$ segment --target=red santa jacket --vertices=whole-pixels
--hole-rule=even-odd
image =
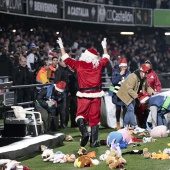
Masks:
[[[99,60],[99,66],[96,68],[94,68],[92,63],[88,63],[84,61],[78,61],[69,57],[67,53],[62,56],[62,60],[64,61],[66,65],[68,65],[77,72],[78,84],[80,89],[90,89],[88,90],[80,90],[77,92],[77,96],[80,97],[93,98],[102,97],[104,94],[103,90],[100,89],[100,88],[102,84],[101,76],[102,74],[102,70],[106,65],[109,60],[110,56],[107,54],[103,54],[103,58]],[[91,87],[93,90],[90,90]],[[95,88],[97,90],[94,90]]]
[[[160,93],[162,89],[162,87],[159,79],[155,71],[151,70],[150,70],[146,76],[147,76],[147,80],[150,87],[155,91],[159,92]]]

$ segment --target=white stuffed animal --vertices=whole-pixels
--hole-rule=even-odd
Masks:
[[[16,160],[4,159],[0,159],[0,165],[4,165],[5,163],[5,170],[10,170],[14,168],[19,165],[20,162],[14,161]]]
[[[54,156],[54,158],[50,161],[53,161],[53,163],[63,163],[67,162],[67,159],[65,154],[64,154],[60,151],[59,151],[55,153]]]
[[[53,158],[54,154],[53,151],[54,150],[49,148],[45,147],[47,148],[43,148],[42,152],[43,150],[43,152],[41,156],[45,162],[46,161],[47,161],[52,158]],[[49,159],[47,159],[48,157]]]

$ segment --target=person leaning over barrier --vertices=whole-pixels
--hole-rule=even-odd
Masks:
[[[147,125],[149,125],[149,127],[153,127],[153,128],[157,126],[162,125],[168,126],[165,118],[165,114],[169,113],[170,111],[170,91],[166,91],[168,92],[159,93],[150,97],[151,96],[146,93],[145,93],[139,97],[141,99],[142,103],[145,107],[147,110],[147,107],[150,111],[147,120]]]
[[[63,60],[65,64],[69,66],[77,72],[77,76],[78,80],[79,90],[76,95],[77,95],[77,104],[78,102],[76,117],[76,121],[80,131],[82,134],[81,142],[80,145],[84,147],[87,143],[89,139],[89,134],[85,126],[88,121],[88,123],[91,128],[90,147],[94,148],[95,147],[99,147],[98,136],[99,125],[98,125],[100,121],[100,116],[101,98],[104,94],[104,93],[101,89],[101,83],[102,85],[101,77],[103,68],[105,67],[108,62],[110,58],[110,57],[107,52],[107,47],[106,38],[101,42],[104,51],[103,58],[99,60],[99,57],[97,52],[94,48],[86,49],[84,53],[83,53],[78,61],[74,59],[69,57],[64,48],[63,45],[61,38],[57,38],[59,39],[57,41],[60,47],[62,56],[62,60]]]
[[[64,91],[66,87],[66,83],[64,81],[60,81],[55,84],[50,85],[42,88],[37,96],[35,104],[36,109],[41,113],[44,124],[44,131],[47,132],[51,130],[57,130],[58,128],[58,115],[56,115],[57,102],[61,101],[64,97],[65,96]]]

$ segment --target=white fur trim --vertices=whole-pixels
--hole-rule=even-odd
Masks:
[[[140,103],[145,103],[147,99],[148,101],[149,97],[147,96],[141,100]]]
[[[98,56],[92,53],[87,50],[84,51],[86,52],[84,52],[86,56],[89,56],[93,58],[98,58]]]
[[[61,58],[63,61],[68,58],[69,58],[69,56],[66,52]]]
[[[110,61],[110,55],[106,54],[102,54],[104,55],[101,57],[109,59]]]
[[[127,66],[127,63],[121,63],[120,62],[119,67],[122,66]]]
[[[102,90],[101,92],[89,93],[83,93],[79,91],[77,92],[76,96],[81,97],[90,98],[94,98],[101,97],[105,95],[104,91]]]
[[[65,89],[60,89],[55,85],[57,84],[54,84],[55,88],[55,90],[60,91],[58,92],[63,92],[64,90]]]
[[[77,122],[77,120],[81,118],[84,119],[84,117],[82,116],[77,116],[75,120],[76,124]]]

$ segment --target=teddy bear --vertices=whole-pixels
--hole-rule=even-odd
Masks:
[[[106,159],[106,164],[110,166],[109,167],[110,169],[114,169],[114,168],[118,167],[122,168],[123,166],[126,162],[126,161],[123,157],[119,157],[118,153],[114,150],[111,150],[110,153],[109,153],[107,158]]]
[[[90,157],[86,155],[83,155],[79,157],[75,160],[74,165],[74,167],[82,168],[87,167],[91,167],[95,165],[93,164],[91,158]]]
[[[49,159],[53,158],[54,153],[53,153],[53,149],[51,149],[44,145],[41,145],[41,151],[43,151],[43,153],[41,154],[41,156],[43,158],[43,161],[48,161]],[[48,158],[48,159],[47,158]],[[47,159],[47,160],[46,160]]]
[[[109,153],[110,153],[110,150],[106,150],[105,153],[105,154],[100,155],[99,160],[103,161],[107,159],[105,158],[107,158]]]
[[[85,155],[87,151],[86,148],[82,147],[77,151],[79,152],[77,152],[79,156]]]
[[[144,148],[143,150],[143,154],[141,155],[143,155],[145,159],[150,158],[151,158],[151,154],[148,150],[148,148]]]
[[[74,165],[74,167],[82,168],[87,167],[91,167],[95,165],[98,165],[99,163],[100,162],[96,159],[93,159],[86,155],[83,155],[79,157],[75,160]]]
[[[70,154],[66,154],[66,161],[69,162],[74,162],[76,158],[74,154],[68,155]]]

